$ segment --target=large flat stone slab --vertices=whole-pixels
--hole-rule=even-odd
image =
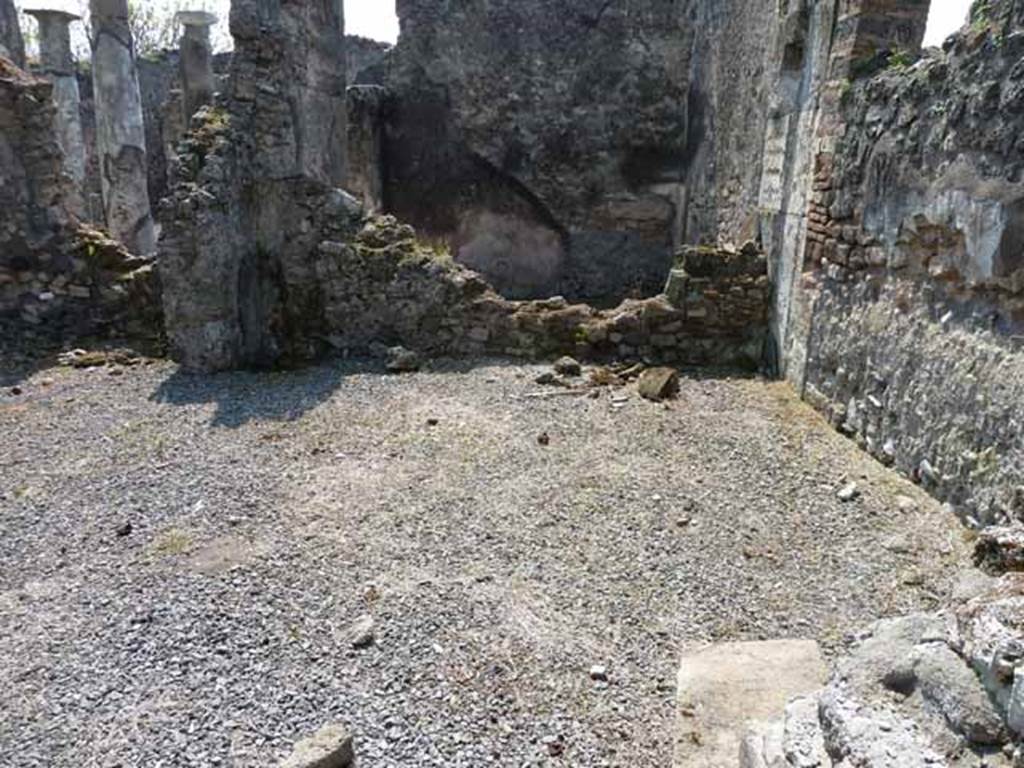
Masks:
[[[678,680],[678,721],[674,767],[679,768],[737,768],[742,740],[749,728],[781,717],[788,700],[819,691],[826,683],[827,669],[818,644],[808,640],[777,640],[761,642],[722,643],[694,649],[683,657]]]

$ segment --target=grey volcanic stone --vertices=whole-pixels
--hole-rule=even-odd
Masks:
[[[555,362],[553,366],[555,373],[564,376],[580,376],[582,372],[582,366],[576,359],[567,356],[559,359]]]
[[[1024,726],[1022,689],[1017,672],[1024,654],[1024,579],[1016,572],[993,580],[976,573],[957,590],[943,612],[883,620],[853,638],[846,652],[838,660],[828,685],[795,712],[792,704],[783,718],[766,723],[753,730],[744,744],[744,765],[756,768],[767,766],[923,766],[930,765],[971,766],[987,760],[1003,766],[1000,751]],[[828,761],[815,757],[819,734],[827,749]]]
[[[1002,716],[993,703],[978,677],[961,656],[945,644],[933,643],[917,649],[915,654],[913,672],[919,683],[923,697],[942,713],[951,727],[973,743],[985,745],[998,745],[1004,743],[1007,736]]]
[[[418,371],[422,365],[422,357],[417,353],[400,346],[388,348],[386,353],[385,368],[392,373],[405,373]]]
[[[991,526],[980,530],[975,545],[975,562],[986,569],[999,573],[1009,571],[1024,571],[1024,523],[1016,523],[1006,526]]]
[[[231,27],[236,46],[227,93],[220,103],[200,113],[198,126],[175,167],[174,193],[161,210],[164,229],[161,245],[164,280],[164,304],[172,350],[188,369],[209,370],[276,364],[284,359],[308,358],[313,340],[298,333],[298,325],[317,321],[319,278],[314,269],[318,243],[325,239],[342,240],[353,233],[349,197],[335,188],[345,179],[346,116],[342,2],[305,4],[251,0],[232,4]]]
[[[330,724],[323,727],[312,736],[297,743],[292,754],[281,764],[280,768],[350,768],[354,763],[355,757],[352,737],[345,726],[340,724]]]

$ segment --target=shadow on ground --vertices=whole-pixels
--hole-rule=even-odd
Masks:
[[[155,402],[176,405],[197,405],[215,403],[217,409],[210,426],[235,428],[253,420],[294,421],[326,401],[343,385],[345,378],[358,374],[383,372],[380,364],[374,361],[360,361],[355,363],[325,364],[303,369],[280,371],[247,371],[212,374],[192,374],[177,370],[161,383],[149,399]]]

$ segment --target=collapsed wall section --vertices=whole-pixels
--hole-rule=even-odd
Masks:
[[[699,366],[718,365],[755,370],[761,365],[769,304],[767,266],[762,255],[754,251],[736,253],[707,248],[682,251],[667,295],[625,302],[612,309],[603,310],[557,298],[533,301],[511,301],[499,295],[478,275],[417,242],[413,228],[387,217],[367,219],[349,240],[319,243],[316,269],[323,299],[322,327],[332,347],[359,355],[379,344],[407,346],[430,355],[501,355],[533,359],[569,354],[592,361],[629,360]]]
[[[63,157],[57,138],[57,114],[50,82],[27,73],[0,56],[0,207],[5,212],[0,227],[0,322],[16,331],[10,335],[26,342],[60,342],[92,334],[148,336],[159,335],[159,306],[152,263],[146,259],[129,255],[120,244],[80,224],[68,210],[71,180],[63,171]]]

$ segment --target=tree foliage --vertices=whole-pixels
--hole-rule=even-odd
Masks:
[[[228,17],[230,9],[230,0],[128,0],[129,22],[137,55],[143,57],[153,57],[165,50],[177,48],[181,29],[175,18],[179,10],[206,10],[218,15],[218,24],[212,29],[212,41],[215,50],[230,50],[231,40],[228,30]],[[90,23],[89,0],[77,0],[70,4],[82,19],[82,23],[73,25],[73,46],[76,56],[81,60],[90,59]],[[27,17],[23,17],[23,25],[27,42],[30,49],[35,47],[36,36],[34,23]]]

